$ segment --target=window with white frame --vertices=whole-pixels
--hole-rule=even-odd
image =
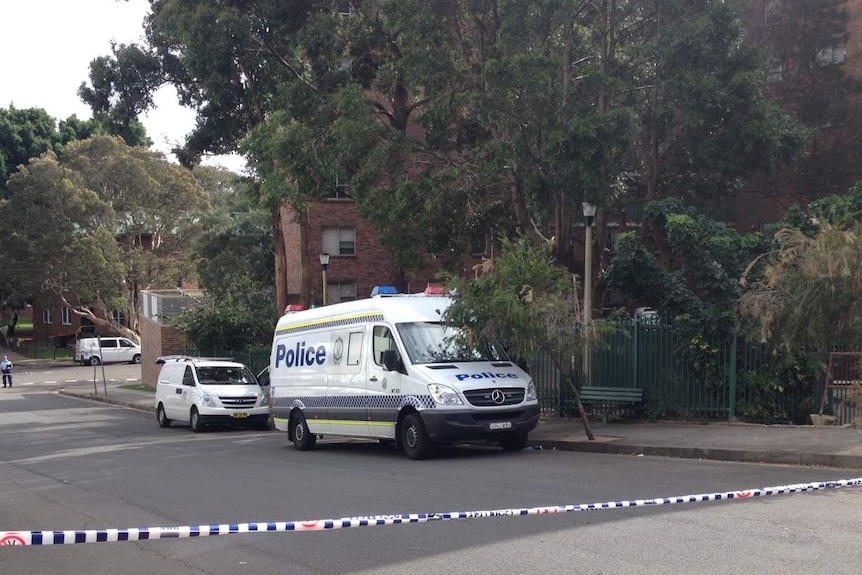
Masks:
[[[343,180],[336,178],[334,187],[327,196],[327,199],[346,200],[352,200],[351,191],[349,181]]]
[[[352,11],[351,3],[347,0],[339,0],[337,4],[338,14],[344,16],[349,16]]]
[[[844,63],[846,59],[846,45],[842,43],[838,45],[822,48],[817,51],[816,58],[817,65],[823,66],[834,65]]]
[[[118,309],[114,309],[116,310],[112,310],[111,315],[112,320],[118,324],[125,325],[125,317],[123,311]]]
[[[355,228],[351,227],[324,227],[322,230],[322,248],[320,252],[338,256],[351,256],[356,254],[355,237]]]
[[[767,68],[766,75],[766,80],[770,83],[779,82],[783,80],[784,70],[784,66],[781,64],[777,64]]]
[[[327,302],[329,304],[356,300],[356,282],[347,282],[331,283],[327,282]]]
[[[52,317],[51,310],[46,308],[42,310],[42,323],[45,324],[51,324],[52,322]]]
[[[62,325],[71,325],[71,309],[64,305],[61,309],[61,321]]]

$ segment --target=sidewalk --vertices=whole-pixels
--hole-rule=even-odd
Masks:
[[[554,449],[567,451],[671,457],[725,461],[755,462],[857,469],[862,469],[862,430],[845,427],[834,427],[713,423],[590,423],[597,440],[587,441],[580,419],[544,419],[530,435],[531,449]],[[94,393],[93,384],[66,387],[61,393],[86,399],[106,402],[154,413],[153,393],[123,389],[117,384],[108,384],[106,396],[103,385],[98,383],[98,393]]]

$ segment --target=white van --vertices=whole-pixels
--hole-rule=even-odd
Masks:
[[[440,318],[451,302],[449,297],[420,294],[382,296],[286,314],[280,318],[275,331],[270,362],[270,390],[275,427],[286,432],[298,450],[313,449],[318,435],[357,436],[395,442],[411,460],[426,458],[433,443],[484,440],[497,443],[505,450],[520,450],[527,444],[529,432],[538,424],[539,410],[536,389],[532,379],[493,344],[477,350],[456,346],[454,330],[443,325]]]
[[[85,365],[97,365],[105,363],[125,362],[139,364],[141,360],[141,347],[133,341],[123,337],[90,337],[76,340],[75,362]]]
[[[208,424],[222,424],[250,426],[263,430],[268,429],[270,416],[268,394],[263,390],[250,370],[242,363],[218,359],[192,358],[177,356],[169,356],[157,359],[162,365],[158,378],[154,405],[160,427],[169,427],[174,421],[189,425],[194,432],[200,432]]]

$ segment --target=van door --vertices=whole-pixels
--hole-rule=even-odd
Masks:
[[[197,399],[198,391],[193,373],[193,369],[191,365],[186,365],[183,374],[179,387],[180,393],[174,396],[178,398],[178,407],[179,415],[178,419],[188,422],[190,421],[190,414],[191,408]]]
[[[368,409],[367,418],[370,435],[374,437],[394,439],[398,411],[403,393],[402,386],[403,375],[397,371],[387,371],[383,364],[383,352],[389,350],[396,350],[401,355],[391,328],[385,325],[374,325],[372,332],[372,344],[369,351],[366,374],[366,392],[368,396]]]
[[[330,399],[328,414],[330,433],[366,437],[370,434],[367,420],[368,400],[362,354],[365,337],[365,329],[358,328],[350,331],[333,332],[330,345],[331,353],[331,362],[327,372],[327,393]]]
[[[164,406],[166,415],[169,419],[181,420],[188,415],[181,412],[181,395],[182,393],[181,380],[182,371],[185,366],[179,365],[164,365],[160,373],[157,385],[157,393],[161,402]]]
[[[102,338],[100,341],[102,363],[113,363],[119,361],[119,350],[117,338]]]

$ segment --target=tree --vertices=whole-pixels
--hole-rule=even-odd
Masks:
[[[499,256],[478,266],[475,280],[468,282],[460,278],[450,278],[449,285],[452,289],[454,302],[444,315],[443,321],[460,329],[465,344],[474,345],[478,342],[489,341],[502,343],[510,354],[519,359],[531,362],[540,354],[544,354],[553,361],[558,372],[565,375],[574,397],[588,439],[594,439],[574,378],[571,367],[562,364],[561,357],[573,357],[583,350],[585,337],[593,338],[595,333],[585,334],[579,330],[582,320],[576,294],[569,273],[563,268],[554,264],[550,254],[550,246],[535,246],[525,236],[512,240],[502,239],[502,248]]]
[[[829,196],[816,200],[803,209],[797,207],[791,210],[775,232],[771,250],[750,262],[743,275],[746,291],[739,299],[737,307],[741,314],[749,320],[754,335],[761,340],[792,352],[806,350],[822,355],[834,347],[857,347],[862,339],[862,323],[857,312],[862,308],[859,265],[862,261],[862,227],[859,216],[862,211],[862,183],[858,183],[846,194]]]
[[[50,151],[14,175],[9,181],[10,199],[0,204],[0,218],[4,221],[36,222],[40,225],[15,226],[6,234],[7,247],[0,256],[6,273],[13,276],[22,288],[40,289],[49,297],[61,301],[75,313],[112,330],[137,339],[139,305],[137,299],[140,290],[175,286],[179,278],[193,273],[185,253],[197,227],[196,214],[207,206],[206,197],[189,172],[168,162],[159,154],[128,146],[118,137],[96,136],[91,139],[70,143],[59,156]],[[112,310],[122,310],[131,329],[126,328],[112,319]]]
[[[8,179],[20,165],[26,165],[31,159],[39,156],[48,151],[59,151],[61,147],[61,138],[57,131],[55,119],[48,115],[45,110],[36,108],[26,109],[19,109],[11,106],[7,109],[0,109],[0,191],[5,191]]]

